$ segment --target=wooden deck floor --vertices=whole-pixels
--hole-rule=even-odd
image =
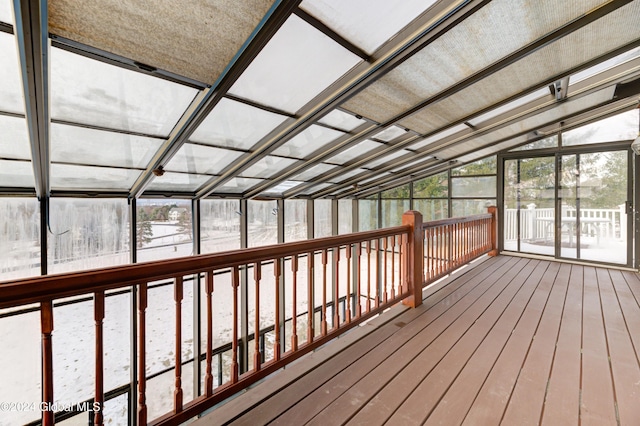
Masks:
[[[420,309],[408,310],[400,308],[376,319],[368,333],[359,329],[327,345],[305,359],[278,373],[197,421],[197,425],[233,424],[332,425],[336,424],[449,425],[640,425],[640,279],[636,273],[504,256],[485,261],[464,273],[427,298]]]

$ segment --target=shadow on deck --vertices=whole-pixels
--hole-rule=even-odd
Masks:
[[[378,424],[514,425],[533,424],[566,425],[632,425],[640,423],[640,370],[638,349],[640,344],[640,277],[632,272],[504,256],[481,260],[449,278],[416,309],[410,310],[400,305],[282,370],[192,424],[201,426],[231,423],[251,425],[272,423],[289,425]]]

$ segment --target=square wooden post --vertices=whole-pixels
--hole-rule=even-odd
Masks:
[[[488,254],[489,256],[494,257],[498,255],[497,232],[497,227],[498,225],[497,220],[497,216],[498,208],[495,206],[488,206],[488,213],[492,215],[490,227],[491,249]]]
[[[409,225],[411,230],[408,236],[407,252],[405,258],[404,270],[406,282],[410,292],[410,296],[403,300],[403,304],[407,305],[414,308],[422,304],[422,297],[424,257],[423,253],[424,249],[424,232],[422,226],[422,216],[420,212],[411,210],[404,213],[402,219],[402,225]]]

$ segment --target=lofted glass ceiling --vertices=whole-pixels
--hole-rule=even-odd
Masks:
[[[280,29],[231,88],[230,94],[293,114],[337,79],[362,60],[295,15],[292,15]]]

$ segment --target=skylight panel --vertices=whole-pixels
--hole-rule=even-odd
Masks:
[[[381,143],[369,140],[365,140],[333,156],[326,160],[327,163],[337,164],[342,165],[368,152],[380,147],[385,146]]]
[[[373,161],[364,164],[363,166],[369,168],[374,168],[380,165],[389,165],[386,163],[391,163],[394,159],[398,158],[407,154],[411,154],[411,152],[406,150],[399,150],[383,156]]]
[[[295,181],[291,181],[287,180],[264,191],[265,194],[275,194],[280,195],[287,191],[296,187],[302,184],[304,182]]]
[[[439,132],[420,141],[409,146],[410,149],[416,150],[427,146],[433,143],[462,131],[470,129],[467,125],[463,124],[458,124],[447,129],[441,132]]]
[[[292,177],[292,179],[300,181],[308,181],[317,177],[329,171],[336,169],[337,166],[328,164],[320,163]]]
[[[146,190],[157,191],[172,191],[193,192],[210,180],[213,176],[205,175],[167,172],[162,176],[158,177],[154,177],[153,181],[147,186]]]
[[[293,14],[283,25],[231,88],[230,94],[294,114],[304,105],[362,60],[337,43]]]
[[[90,165],[95,165],[132,168],[146,168],[156,151],[161,147],[163,140],[122,133],[104,131],[81,127],[52,123],[50,129],[51,161]]]
[[[209,114],[191,136],[190,140],[211,145],[248,150],[271,131],[287,119],[287,117],[241,103],[224,97]]]
[[[610,59],[588,68],[575,74],[570,77],[570,85],[588,78],[624,62],[637,58],[640,54],[640,46],[616,56]]]
[[[388,142],[406,133],[405,130],[397,126],[392,126],[376,134],[372,138]]]
[[[225,168],[243,155],[245,154],[241,152],[187,143],[185,143],[164,168],[167,170],[195,174],[210,174],[214,175],[218,174]]]
[[[10,159],[31,160],[31,151],[26,122],[25,118],[18,118],[10,116],[6,116],[0,115],[0,158]]]
[[[242,193],[251,188],[255,186],[260,184],[266,180],[260,179],[248,178],[236,177],[238,178],[233,178],[228,181],[215,189],[215,193],[222,193],[237,194]]]
[[[141,171],[128,169],[104,167],[96,167],[59,164],[55,163],[51,165],[51,188],[55,190],[129,190],[135,182],[141,173]]]
[[[2,32],[0,32],[0,58],[3,58],[0,62],[0,111],[22,113],[24,113],[24,104],[21,79],[16,40],[13,35]]]
[[[326,115],[321,119],[317,122],[346,131],[350,131],[367,122],[366,120],[358,118],[351,114],[335,109]]]
[[[363,173],[367,172],[367,170],[361,168],[357,168],[352,170],[344,172],[337,176],[331,179],[331,182],[340,183],[341,183],[353,177]]]
[[[384,0],[351,0],[346,2],[339,0],[306,0],[301,3],[301,8],[321,21],[343,37],[369,54],[371,54],[384,43],[407,25],[417,16],[434,4],[436,0],[407,0],[400,2],[391,2]]]
[[[305,195],[311,194],[320,191],[329,187],[333,185],[329,183],[321,183],[301,191],[300,194]]]
[[[50,51],[51,71],[51,118],[114,129],[167,137],[199,91],[196,89],[95,60],[57,48],[52,47]]]
[[[419,164],[427,162],[429,160],[433,159],[433,157],[427,156],[428,157],[423,157],[419,159],[392,169],[390,171],[394,173],[419,165]]]
[[[297,162],[297,160],[274,156],[267,156],[262,158],[252,165],[247,169],[239,174],[240,177],[259,178],[267,178],[272,177],[291,165]]]
[[[318,125],[312,125],[273,151],[274,154],[303,159],[319,149],[327,145],[334,140],[344,135],[344,133]]]
[[[510,111],[535,100],[545,96],[550,97],[550,92],[548,88],[544,87],[512,101],[506,104],[491,110],[479,116],[469,120],[469,123],[476,126],[492,118],[494,118],[506,112]]]

